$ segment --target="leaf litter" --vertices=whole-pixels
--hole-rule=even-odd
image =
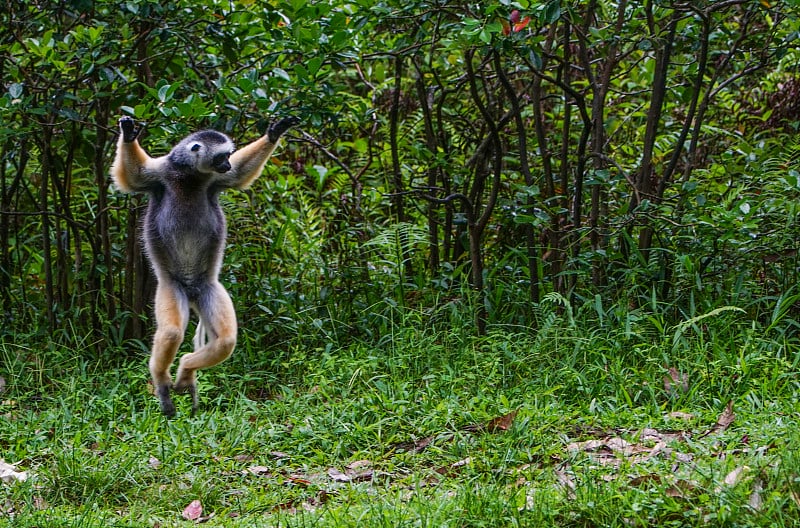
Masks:
[[[551,465],[556,485],[569,501],[575,499],[579,481],[572,466],[580,454],[599,468],[607,468],[612,471],[601,478],[607,482],[627,477],[628,485],[639,488],[661,488],[665,496],[684,500],[702,491],[702,484],[685,475],[679,478],[680,467],[691,473],[696,469],[692,441],[723,433],[735,422],[733,404],[730,400],[713,425],[699,433],[689,428],[667,429],[644,428],[637,430],[605,430],[595,429],[580,432],[580,436],[565,444],[563,453],[555,453],[532,464],[526,464],[516,469],[518,474],[536,467]],[[285,466],[250,465],[243,473],[253,476],[271,478],[283,483],[313,489],[313,495],[294,499],[275,505],[272,511],[296,512],[299,508],[310,512],[325,503],[337,492],[337,487],[358,484],[375,485],[378,475],[386,477],[385,481],[391,482],[405,478],[407,474],[380,473],[375,468],[375,462],[370,460],[356,460],[343,467],[332,467],[317,473],[293,473]],[[467,425],[456,431],[446,431],[391,444],[385,456],[391,457],[400,452],[416,456],[435,444],[445,444],[455,440],[458,432],[474,434],[501,434],[513,428],[518,409],[483,423]],[[437,485],[442,478],[453,477],[474,462],[471,456],[457,461],[431,466],[432,476],[425,480],[425,485]],[[749,466],[740,466],[729,472],[721,483],[725,486],[733,487],[743,482],[750,471]],[[759,478],[748,478],[753,482],[748,504],[756,511],[762,503],[763,480]],[[665,389],[685,390],[686,377],[674,369],[669,369],[670,380],[665,379]],[[647,463],[657,460],[671,464],[669,472],[638,472],[632,469],[640,467],[646,471]],[[693,414],[677,411],[664,415],[665,420],[679,421],[686,426],[696,419]],[[527,477],[519,476],[514,486],[532,486]],[[289,454],[273,452],[271,457],[278,461],[290,459]],[[526,508],[534,502],[530,489],[526,495]],[[241,462],[251,462],[255,458],[243,455],[236,458]],[[633,470],[628,476],[619,470],[624,467]],[[800,496],[792,496],[793,500],[800,504]]]

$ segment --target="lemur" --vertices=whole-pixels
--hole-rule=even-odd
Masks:
[[[169,392],[188,392],[192,399],[192,415],[199,409],[195,374],[198,369],[214,366],[230,356],[236,344],[237,322],[232,299],[218,280],[226,238],[226,220],[218,199],[220,193],[228,188],[245,189],[258,178],[282,135],[300,120],[294,117],[286,117],[272,124],[264,136],[236,151],[228,135],[212,130],[196,132],[183,139],[165,156],[152,158],[142,149],[137,139],[139,132],[132,118],[126,116],[119,119],[120,134],[111,173],[117,188],[124,192],[141,192],[149,195],[143,228],[144,247],[157,279],[155,302],[156,327],[149,364],[155,391],[164,416],[175,416],[175,407]],[[174,385],[169,372],[188,325],[190,309],[198,313],[199,321],[193,342],[195,351],[181,356]]]

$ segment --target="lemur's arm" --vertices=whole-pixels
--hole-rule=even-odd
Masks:
[[[119,119],[120,133],[115,158],[111,167],[111,175],[117,187],[123,192],[140,192],[149,190],[154,183],[158,182],[167,157],[151,158],[139,144],[137,138],[139,131],[135,126],[134,120],[130,117],[125,116]]]
[[[251,185],[262,173],[265,165],[278,144],[280,138],[287,130],[301,121],[296,117],[286,117],[272,124],[264,136],[233,152],[229,159],[231,168],[228,172],[221,174],[215,179],[215,183],[222,188],[230,188],[245,189]]]

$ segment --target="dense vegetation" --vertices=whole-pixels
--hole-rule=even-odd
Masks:
[[[298,475],[369,458],[388,495],[372,510],[359,510],[375,488],[354,492],[355,511],[330,509],[334,525],[408,501],[404,490],[427,483],[423,472],[464,460],[473,448],[471,470],[438,473],[459,492],[440,486],[403,523],[469,525],[471,507],[493,511],[512,500],[519,505],[503,522],[641,523],[735,518],[745,506],[717,492],[740,459],[719,478],[705,470],[720,453],[744,453],[764,507],[749,509],[756,519],[797,514],[797,459],[770,460],[775,450],[800,445],[796,431],[776,445],[770,433],[797,423],[798,238],[800,213],[800,51],[797,46],[800,21],[794,0],[454,2],[398,1],[74,1],[9,3],[0,16],[0,413],[0,456],[44,475],[0,504],[0,519],[42,509],[40,500],[104,526],[119,508],[130,523],[168,522],[188,486],[197,493],[216,474],[204,502],[229,513],[283,513],[304,501],[317,510],[331,498],[318,482],[251,496],[231,484],[238,472],[199,465],[277,450]],[[154,155],[164,153],[186,133],[204,127],[220,129],[244,145],[282,115],[303,118],[252,189],[224,195],[230,237],[221,279],[233,297],[242,326],[236,357],[202,380],[209,415],[172,427],[159,421],[143,388],[154,282],[136,235],[146,200],[114,191],[108,175],[120,115],[131,115],[147,127],[141,143]],[[568,456],[554,445],[616,429],[630,441],[646,423],[663,430],[666,412],[688,409],[713,423],[729,399],[751,411],[748,448],[693,443],[697,476],[647,478],[647,486],[685,487],[685,497],[666,496],[668,505],[634,498],[645,486],[603,488],[597,472],[579,489],[561,464]],[[386,457],[393,444],[440,434],[447,437],[428,459]],[[518,411],[501,441],[463,432]],[[645,510],[605,510],[592,505],[618,493]],[[546,482],[555,479],[577,507],[569,515]],[[100,519],[73,507],[87,495],[102,504]],[[166,450],[189,446],[200,453],[167,460]],[[164,493],[141,513],[143,494]],[[239,492],[261,506],[233,505]],[[666,464],[630,478],[669,473]],[[104,459],[120,441],[137,444]],[[147,466],[148,455],[170,469]],[[530,507],[535,494],[548,509]],[[62,446],[78,445],[68,458]]]

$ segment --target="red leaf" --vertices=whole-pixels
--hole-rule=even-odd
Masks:
[[[189,503],[184,510],[182,515],[184,519],[191,520],[198,520],[202,513],[202,506],[201,501],[196,499]]]
[[[514,32],[518,32],[525,28],[529,25],[530,21],[530,18],[531,17],[527,16],[523,18],[521,22],[514,24],[513,29]]]
[[[289,482],[302,486],[306,487],[311,485],[313,483],[309,479],[296,475],[290,475],[286,477]]]

